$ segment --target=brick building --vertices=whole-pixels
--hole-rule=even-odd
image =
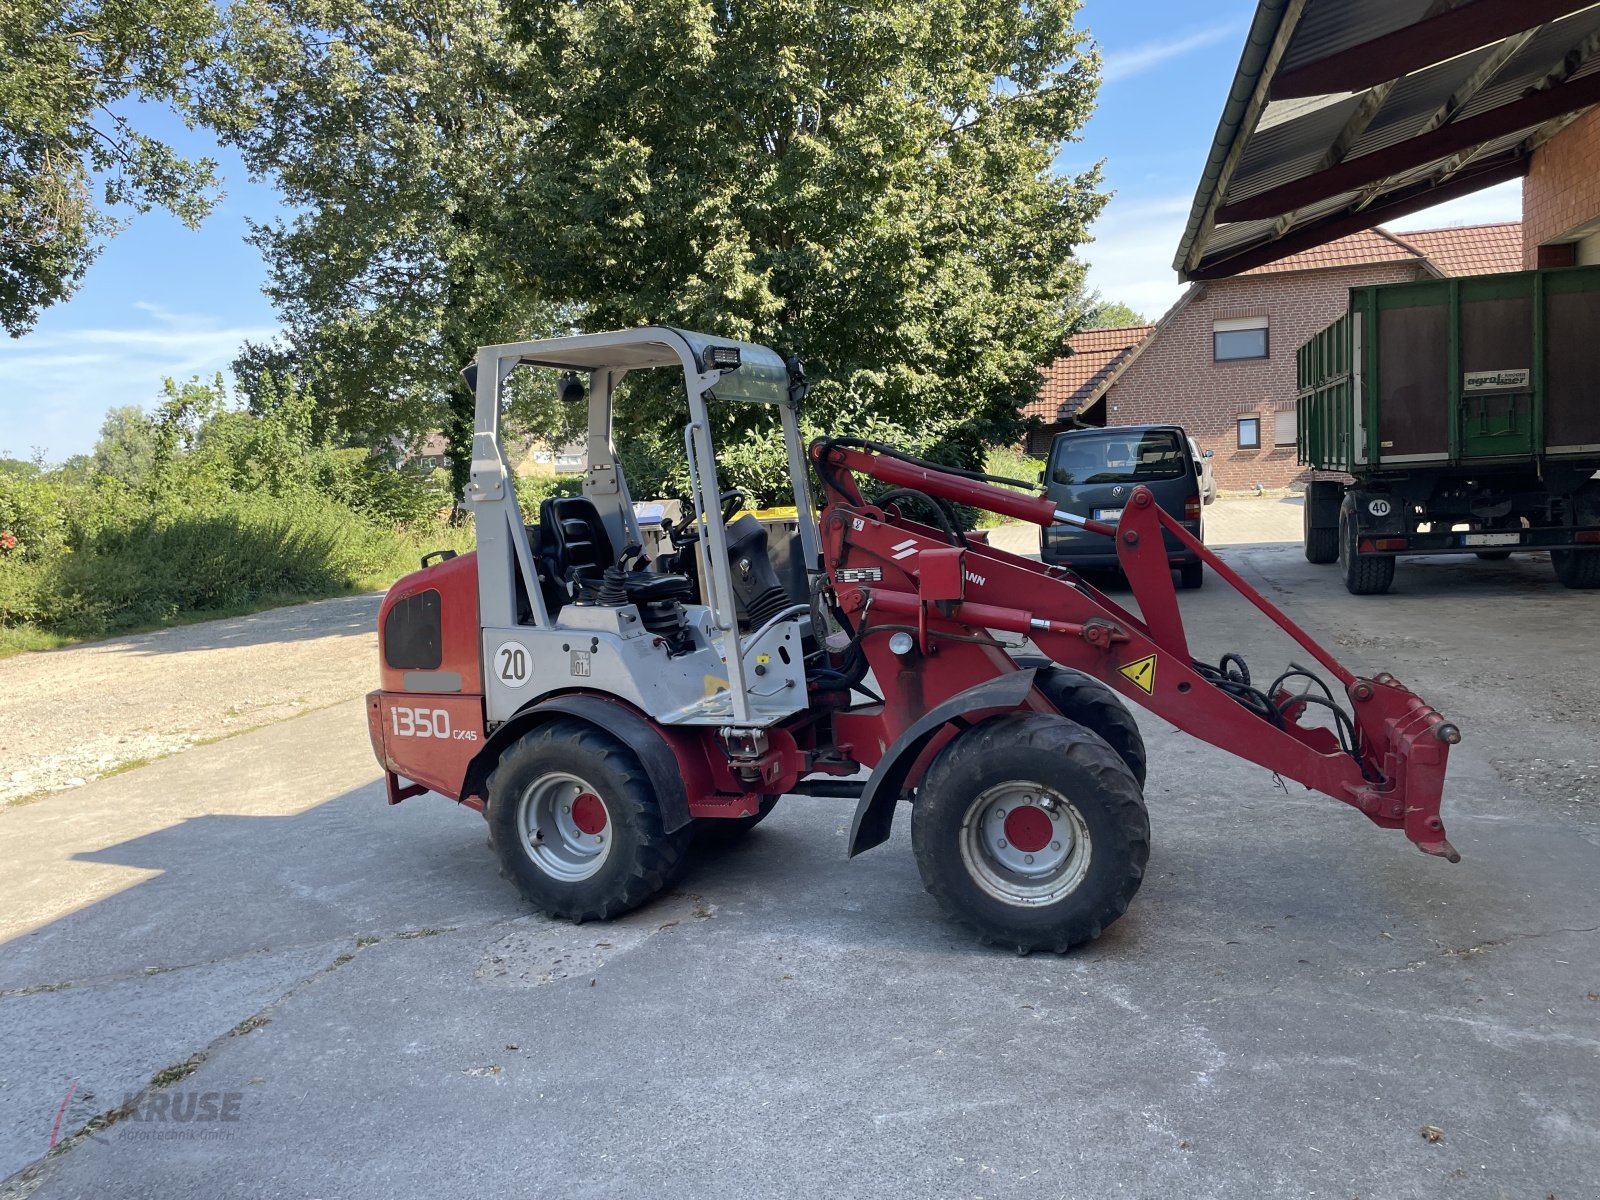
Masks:
[[[1600,108],[1591,108],[1532,152],[1523,185],[1524,265],[1529,268],[1600,264]]]
[[[1174,423],[1185,427],[1203,450],[1213,451],[1213,469],[1219,488],[1285,487],[1304,473],[1295,458],[1295,352],[1302,343],[1345,310],[1350,287],[1520,269],[1523,255],[1522,231],[1516,222],[1490,225],[1397,233],[1381,229],[1363,231],[1230,277],[1194,284],[1156,325],[1084,332],[1072,339],[1073,354],[1051,365],[1039,399],[1025,411],[1047,423],[1028,438],[1029,452],[1041,456],[1055,433],[1074,424]]]

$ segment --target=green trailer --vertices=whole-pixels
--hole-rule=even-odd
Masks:
[[[1305,553],[1312,563],[1340,563],[1345,585],[1354,594],[1384,593],[1392,582],[1397,555],[1465,553],[1498,560],[1518,551],[1548,551],[1561,583],[1581,589],[1600,585],[1600,267],[1578,267],[1352,288],[1347,312],[1303,344],[1297,358],[1299,459],[1319,473],[1308,486],[1305,505]]]

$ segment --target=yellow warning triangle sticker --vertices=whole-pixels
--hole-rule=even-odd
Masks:
[[[1148,694],[1152,694],[1156,669],[1157,655],[1153,653],[1117,668],[1119,672],[1136,686]]]

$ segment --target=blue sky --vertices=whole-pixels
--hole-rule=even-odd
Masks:
[[[221,162],[228,197],[197,233],[160,213],[146,214],[107,246],[73,299],[44,313],[34,331],[19,340],[0,337],[0,453],[23,457],[41,449],[52,462],[92,448],[105,409],[117,404],[152,404],[165,374],[181,379],[226,368],[243,340],[270,337],[277,323],[261,288],[266,274],[256,251],[244,242],[247,216],[265,220],[280,210],[271,187],[250,182],[237,159],[167,119],[145,120],[192,153],[209,153]],[[1079,142],[1064,149],[1061,168],[1072,172],[1104,158],[1107,187],[1116,192],[1081,253],[1091,263],[1090,286],[1107,299],[1123,300],[1153,319],[1182,293],[1170,265],[1255,5],[1253,0],[1218,0],[1202,7],[1183,0],[1087,0],[1079,18],[1101,45],[1105,70],[1099,108]],[[1520,187],[1515,181],[1396,222],[1397,229],[1512,219],[1520,215]]]

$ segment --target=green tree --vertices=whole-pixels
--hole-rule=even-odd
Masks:
[[[446,430],[458,489],[467,471],[471,400],[454,376],[480,343],[579,329],[671,322],[761,341],[806,358],[814,379],[811,420],[818,429],[877,430],[976,464],[984,442],[1015,438],[1020,408],[1085,312],[1077,247],[1103,202],[1097,169],[1062,178],[1051,164],[1093,109],[1099,63],[1073,22],[1077,0],[867,0],[577,0],[237,0],[231,12],[229,72],[217,108],[251,115],[228,131],[254,173],[275,178],[298,216],[255,231],[287,335],[279,345],[251,348],[240,364],[244,383],[292,369],[347,437]],[[667,482],[681,454],[662,407],[639,385],[627,445],[640,492]],[[771,461],[769,428],[747,417],[724,428],[750,463]]]
[[[1084,328],[1094,329],[1113,328],[1150,324],[1149,319],[1122,302],[1108,301],[1096,305],[1089,314]]]
[[[147,480],[154,464],[156,449],[156,433],[154,423],[137,405],[112,407],[106,414],[92,456],[95,469],[132,486],[138,486]]]
[[[42,472],[39,464],[33,461],[16,459],[0,454],[0,475],[6,475],[24,479],[37,477]]]
[[[1076,0],[872,0],[848,5],[831,0],[507,0],[526,56],[507,75],[520,109],[547,114],[528,145],[529,163],[507,198],[519,260],[553,300],[580,311],[579,324],[591,329],[662,321],[748,338],[806,358],[814,379],[812,420],[821,428],[847,430],[884,420],[969,463],[981,462],[981,443],[1015,438],[1020,407],[1037,392],[1038,370],[1081,322],[1083,265],[1073,253],[1102,204],[1097,170],[1062,178],[1051,164],[1093,110],[1099,63],[1073,22]]]
[[[190,121],[197,117],[193,91],[210,63],[219,20],[212,0],[9,0],[0,10],[0,226],[0,325],[16,338],[32,327],[41,310],[70,296],[105,241],[123,225],[124,215],[161,207],[194,228],[219,198],[216,164],[208,158],[185,158],[164,142],[138,130],[133,101],[168,106]]]
[[[319,423],[344,439],[370,446],[386,435],[444,431],[450,443],[454,485],[459,493],[470,464],[472,398],[457,377],[479,344],[547,333],[552,324],[521,264],[508,259],[506,188],[539,114],[518,110],[500,83],[520,55],[506,47],[497,0],[237,0],[231,11],[229,70],[215,92],[218,111],[249,115],[224,130],[254,174],[275,179],[296,217],[254,226],[253,239],[268,261],[269,286],[286,333],[275,345],[247,347],[235,369],[253,407],[263,378],[292,373],[317,400]]]

